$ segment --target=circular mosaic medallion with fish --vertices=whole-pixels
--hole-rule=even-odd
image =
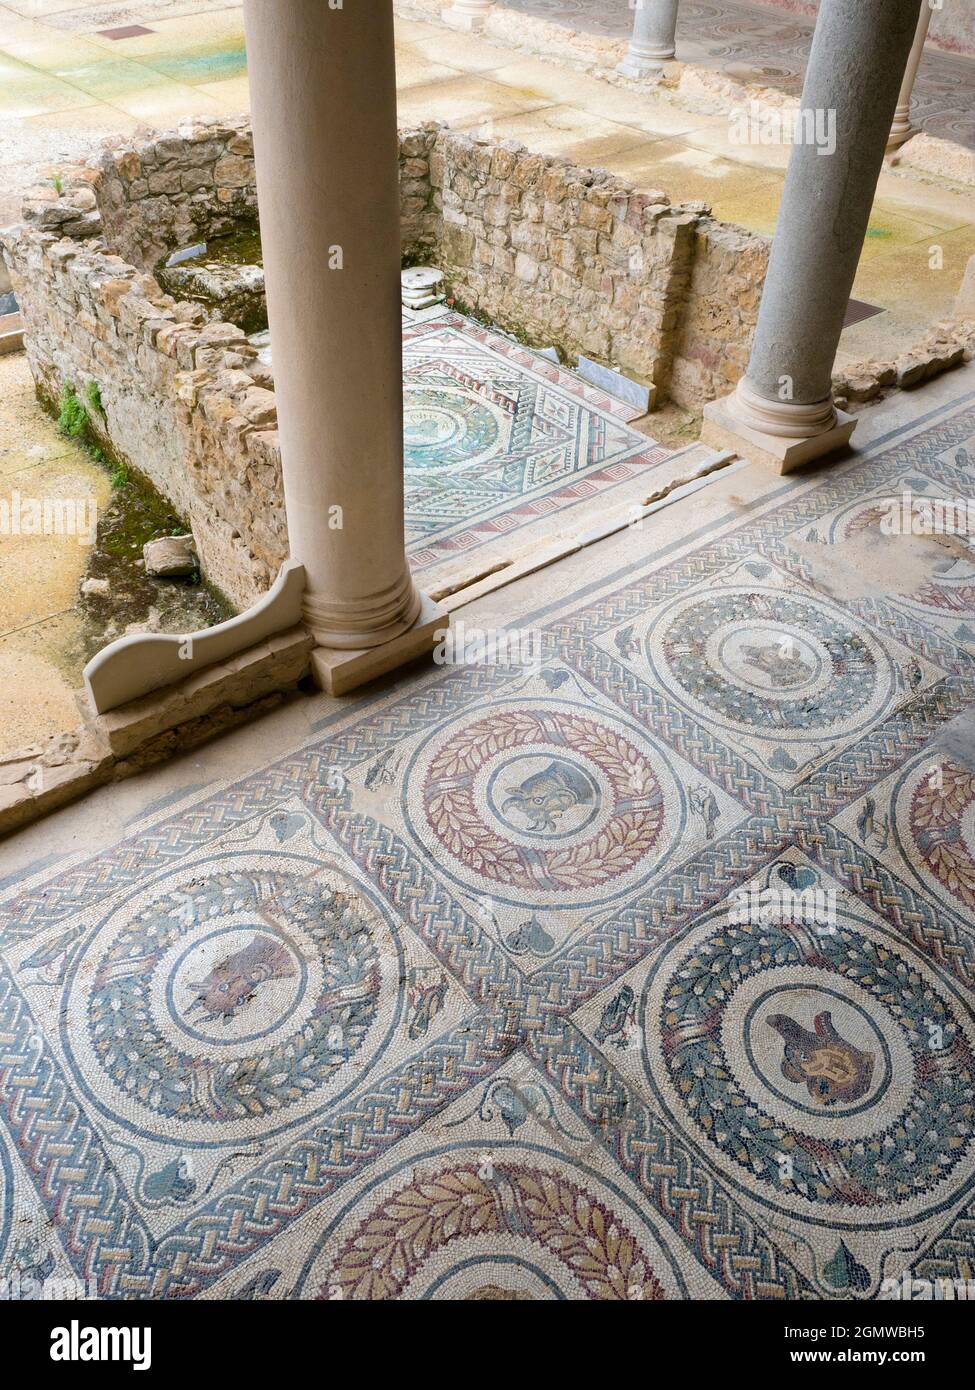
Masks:
[[[858,1225],[871,1225],[870,1210],[902,1209],[907,1220],[965,1190],[975,1176],[975,1142],[972,1125],[975,1060],[971,1011],[923,959],[881,928],[841,911],[835,929],[823,930],[788,919],[762,924],[729,921],[726,909],[699,924],[663,953],[650,972],[641,1002],[645,1074],[668,1113],[728,1176],[771,1205],[829,1223],[840,1209],[856,1210]]]
[[[683,1275],[636,1203],[564,1154],[521,1144],[492,1146],[490,1162],[473,1146],[445,1160],[442,1154],[426,1155],[391,1174],[377,1191],[372,1185],[365,1198],[354,1199],[321,1236],[297,1284],[294,1296],[327,1300],[380,1300],[520,1301],[561,1300],[654,1301],[688,1296]]]
[[[295,855],[234,853],[177,874],[113,911],[79,951],[68,980],[62,1035],[67,1053],[90,1095],[119,1124],[152,1133],[163,1118],[173,1139],[209,1141],[217,1127],[233,1124],[235,1139],[258,1137],[301,1119],[362,1077],[385,1046],[401,1010],[400,950],[391,928],[360,884],[336,867]]]
[[[538,700],[500,703],[481,716],[467,715],[435,733],[415,756],[406,784],[406,820],[433,859],[469,888],[524,906],[561,905],[604,900],[659,868],[673,846],[684,816],[683,794],[662,753],[650,745],[643,734],[620,721],[567,702]]]
[[[888,703],[895,686],[895,672],[882,647],[864,626],[818,599],[795,597],[773,589],[735,588],[679,600],[659,617],[646,643],[649,662],[663,684],[679,701],[709,722],[744,731],[766,733],[781,742],[852,733],[872,722]]]
[[[893,829],[894,840],[911,873],[923,883],[924,887],[950,906],[968,915],[975,913],[975,771],[951,760],[936,763],[927,757],[921,764],[908,769],[902,776],[892,798],[893,813],[886,820]]]
[[[496,453],[510,424],[500,408],[482,399],[473,392],[452,386],[439,390],[411,387],[407,380],[404,398],[405,467],[409,470],[445,469],[458,465],[470,466]]]

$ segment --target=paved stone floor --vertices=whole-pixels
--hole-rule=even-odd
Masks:
[[[0,222],[13,219],[18,209],[17,189],[39,162],[51,165],[78,154],[100,136],[164,127],[189,114],[239,113],[249,107],[240,5],[220,0],[133,0],[129,3],[93,4],[85,0],[0,0]],[[719,216],[766,233],[774,231],[787,149],[734,144],[726,117],[691,113],[644,92],[631,92],[474,36],[453,33],[438,25],[401,19],[397,23],[399,103],[403,122],[438,117],[462,128],[484,128],[587,164],[603,165],[645,187],[663,187],[674,201],[703,197]],[[840,358],[847,361],[905,344],[949,309],[968,258],[975,253],[973,197],[889,172],[881,183],[855,296],[882,307],[886,312],[845,331]],[[683,21],[695,61],[755,64],[774,66],[772,54],[787,77],[801,66],[808,27],[804,20],[725,0],[719,5],[687,2]],[[926,57],[921,83],[924,121],[962,123],[973,86],[969,60],[933,53]],[[625,4],[588,0],[504,0],[578,24],[625,31],[631,13]],[[135,25],[151,32],[112,38],[109,32]]]
[[[681,0],[677,34],[679,59],[723,72],[739,80],[758,83],[798,96],[801,92],[815,18],[740,0]],[[937,49],[929,43],[916,85],[913,115],[914,123],[926,132],[975,149],[975,59]],[[632,30],[632,11],[627,4],[604,0],[500,0],[506,9],[538,17],[580,31],[613,38],[628,38]]]
[[[93,530],[81,528],[75,535],[3,535],[0,545],[0,755],[28,745],[36,740],[75,728],[80,720],[75,699],[84,662],[84,625],[78,605],[78,586],[85,573]],[[58,433],[55,423],[39,409],[25,354],[0,356],[0,502],[22,516],[33,499],[64,499],[92,524],[108,500],[111,485],[106,470],[92,462],[79,446]]]
[[[36,1268],[94,1280],[102,1296],[517,1299],[874,1298],[883,1277],[971,1277],[973,1259],[975,1019],[975,556],[965,537],[898,535],[882,523],[892,498],[974,498],[975,368],[873,412],[851,460],[785,481],[751,467],[647,521],[463,612],[466,623],[531,634],[533,661],[469,659],[393,679],[350,704],[307,697],[263,722],[54,817],[5,844],[0,914],[0,1274]]]

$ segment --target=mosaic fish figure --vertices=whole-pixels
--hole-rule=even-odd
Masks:
[[[580,805],[591,803],[593,799],[593,788],[585,777],[569,765],[553,760],[546,768],[527,778],[519,785],[507,788],[508,795],[502,806],[502,813],[507,814],[510,809],[515,809],[526,817],[530,831],[553,831],[566,811]]]
[[[595,1040],[601,1044],[613,1039],[615,1047],[621,1048],[625,1046],[625,1030],[635,1013],[635,998],[633,990],[629,985],[625,985],[604,1008],[598,1025],[595,1031]]]
[[[789,689],[803,685],[808,681],[813,673],[809,665],[795,652],[788,652],[775,643],[744,647],[741,652],[748,663],[767,676],[774,687],[780,689]]]
[[[293,976],[295,972],[293,961],[284,945],[270,937],[256,934],[246,947],[234,953],[215,965],[203,981],[191,983],[190,987],[199,993],[187,1012],[200,1008],[211,1019],[222,1018],[226,1025],[254,995],[261,984],[271,980]]]
[[[782,1036],[786,1047],[780,1070],[788,1081],[805,1084],[815,1104],[826,1107],[838,1102],[851,1103],[862,1097],[869,1088],[874,1066],[874,1054],[859,1050],[842,1038],[833,1025],[830,1011],[824,1011],[816,1016],[813,1024],[815,1031],[811,1032],[786,1015],[778,1014],[768,1018],[769,1025]]]

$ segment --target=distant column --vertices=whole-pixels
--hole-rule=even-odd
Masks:
[[[631,78],[638,79],[661,72],[665,61],[674,57],[676,50],[676,29],[680,0],[629,0],[635,11],[633,32],[628,52],[615,71]]]
[[[856,421],[838,414],[832,398],[832,370],[865,237],[905,64],[916,33],[921,0],[822,0],[812,45],[801,104],[802,136],[793,146],[748,370],[733,396],[711,403],[705,410],[704,440],[735,448],[745,457],[763,457],[784,473],[847,442]]]
[[[453,4],[441,12],[442,19],[452,27],[467,31],[474,31],[482,28],[492,7],[493,0],[454,0]]]
[[[923,0],[919,22],[914,43],[907,64],[888,144],[888,148],[894,148],[902,144],[916,132],[911,122],[911,104],[916,79],[923,56],[924,48],[930,25],[933,11],[930,0]]]

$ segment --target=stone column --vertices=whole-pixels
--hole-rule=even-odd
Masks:
[[[914,43],[907,64],[888,144],[888,148],[896,148],[916,133],[911,121],[911,102],[917,75],[921,62],[933,12],[930,0],[923,0],[919,22]]]
[[[313,665],[321,685],[338,694],[433,647],[433,618],[413,584],[404,549],[403,409],[398,158],[392,0],[347,0],[340,9],[318,0],[244,0],[260,218],[291,555],[305,567],[304,619],[319,643]]]
[[[856,421],[837,413],[832,398],[832,369],[864,241],[902,77],[916,31],[921,0],[822,0],[808,64],[799,124],[787,174],[749,368],[733,396],[707,406],[702,438],[787,471],[847,443]]]
[[[680,0],[630,0],[630,7],[635,10],[633,33],[628,52],[616,71],[628,77],[637,79],[662,71],[665,60],[674,58],[676,50],[676,28]]]
[[[441,11],[441,18],[452,27],[470,32],[482,29],[493,4],[493,0],[453,0],[453,4]]]

